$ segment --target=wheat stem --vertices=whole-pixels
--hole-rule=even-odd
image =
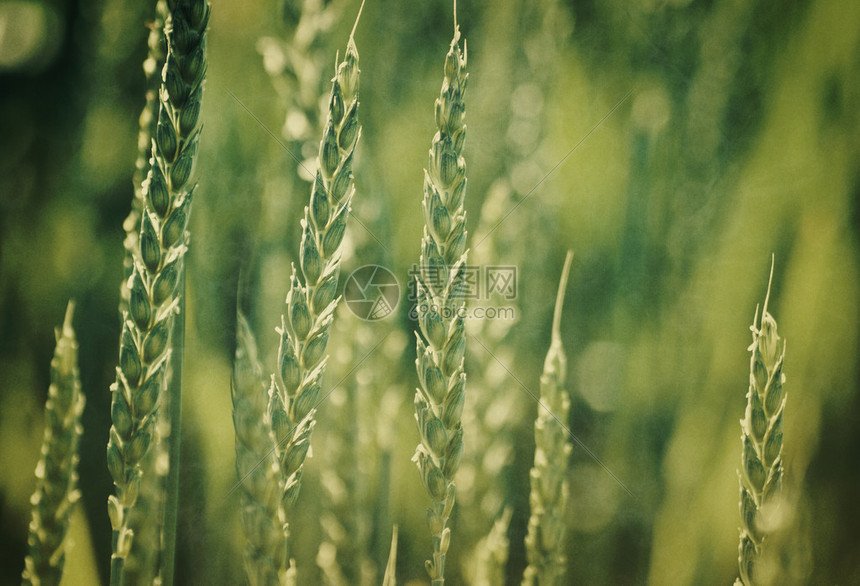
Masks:
[[[200,131],[199,117],[206,66],[205,37],[210,11],[206,0],[169,0],[165,29],[168,52],[162,72],[162,83],[159,94],[159,110],[150,170],[142,188],[145,194],[138,243],[133,252],[133,268],[129,283],[128,311],[124,310],[117,381],[112,385],[111,428],[107,451],[108,468],[116,488],[116,494],[109,497],[108,509],[113,531],[111,584],[123,584],[125,562],[132,550],[135,531],[131,514],[139,500],[144,461],[152,445],[160,405],[169,383],[172,352],[175,318],[180,313],[185,255],[188,237],[186,229],[194,187],[189,183],[197,153]],[[165,551],[163,581],[171,583],[172,551]],[[170,399],[174,418],[181,403],[178,382],[170,387],[174,394]],[[174,428],[173,443],[178,442],[177,421],[168,421]],[[177,506],[174,501],[166,505],[168,513]]]
[[[759,570],[767,529],[766,515],[770,513],[767,509],[778,506],[783,478],[782,444],[783,440],[783,416],[786,400],[783,390],[784,381],[783,366],[786,345],[777,332],[777,323],[768,310],[773,272],[773,262],[759,329],[758,323],[758,308],[751,329],[754,340],[749,348],[751,352],[750,374],[745,417],[741,420],[742,462],[739,474],[741,526],[739,549],[739,568],[740,578],[746,586],[762,583]]]
[[[337,67],[330,94],[328,115],[319,150],[319,166],[302,223],[299,271],[293,266],[290,290],[286,298],[287,311],[281,316],[279,356],[279,369],[271,376],[268,410],[275,439],[283,486],[281,501],[286,517],[284,525],[288,561],[289,557],[290,514],[299,494],[305,458],[308,453],[322,377],[327,362],[326,349],[334,311],[338,305],[337,286],[340,267],[341,247],[354,191],[352,168],[353,156],[361,131],[358,120],[359,58],[353,34],[349,39],[344,58]]]
[[[530,502],[531,512],[525,544],[529,563],[524,573],[523,586],[549,586],[562,583],[566,563],[563,552],[565,529],[565,512],[569,489],[566,477],[572,444],[562,423],[568,420],[570,408],[570,399],[564,387],[566,378],[566,358],[562,344],[560,325],[564,296],[573,254],[569,251],[566,257],[557,295],[553,320],[550,348],[545,360],[541,383],[540,404],[535,426],[535,457],[530,476],[531,483]]]
[[[466,189],[465,162],[462,153],[466,134],[464,101],[468,75],[466,71],[466,50],[459,47],[460,31],[456,29],[445,59],[442,89],[435,105],[437,131],[431,143],[429,170],[425,170],[423,207],[425,224],[419,268],[416,278],[419,324],[416,365],[420,385],[415,394],[415,415],[421,440],[414,457],[424,484],[433,501],[433,507],[426,512],[433,543],[433,556],[424,564],[434,586],[444,585],[445,561],[450,542],[449,520],[455,501],[455,475],[461,463],[464,447],[461,419],[465,395],[466,376],[463,365],[465,349],[464,298],[466,251],[465,213],[463,203]]]
[[[62,328],[56,330],[56,346],[50,369],[51,382],[45,407],[45,426],[40,459],[35,470],[36,488],[30,500],[32,508],[28,542],[29,548],[22,577],[23,584],[42,585],[55,585],[60,583],[64,568],[67,533],[71,516],[80,494],[77,488],[78,478],[79,445],[82,428],[80,423],[85,401],[81,388],[78,366],[78,346],[72,324],[74,303],[69,301]]]

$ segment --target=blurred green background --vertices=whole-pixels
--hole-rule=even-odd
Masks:
[[[470,78],[467,105],[468,222],[474,259],[518,268],[517,321],[493,342],[496,364],[472,341],[466,366],[472,389],[493,395],[468,400],[508,405],[476,416],[506,418],[514,449],[496,482],[513,508],[508,584],[520,583],[536,406],[519,384],[537,393],[558,276],[566,249],[576,250],[562,325],[573,405],[570,428],[630,490],[632,497],[577,446],[571,460],[568,546],[570,584],[727,584],[737,569],[739,436],[748,381],[750,324],[764,298],[772,252],[776,259],[770,309],[787,341],[785,451],[788,537],[779,543],[788,583],[859,583],[860,398],[858,391],[858,199],[860,191],[860,2],[704,0],[460,1],[457,14],[468,48]],[[3,0],[0,11],[0,583],[19,583],[56,326],[74,297],[86,407],[80,471],[83,500],[74,524],[67,584],[104,583],[110,552],[106,499],[112,487],[104,462],[109,423],[109,387],[117,359],[119,282],[122,277],[122,222],[130,207],[148,23],[154,6],[117,0]],[[213,1],[197,192],[191,222],[184,383],[183,457],[178,584],[234,584],[243,581],[236,499],[229,379],[240,273],[252,289],[244,294],[266,355],[270,357],[307,189],[291,156],[265,130],[281,138],[294,81],[282,72],[276,47],[294,38],[297,6],[274,1]],[[361,137],[355,167],[357,191],[342,274],[369,262],[386,265],[404,282],[419,253],[423,169],[434,128],[433,108],[453,27],[450,1],[368,0],[355,37],[361,59]],[[410,410],[415,384],[413,334],[406,299],[390,319],[360,325],[340,306],[341,333],[332,337],[328,384],[359,392],[363,443],[374,475],[361,496],[373,513],[371,540],[376,563],[383,565],[392,523],[400,525],[399,579],[421,583],[431,540],[423,519],[428,500],[410,458],[418,439]],[[320,583],[315,565],[327,474],[339,472],[331,456],[338,441],[338,392],[321,408],[294,531],[302,583]],[[342,0],[328,32],[314,43],[327,81],[348,37],[359,2]],[[489,528],[460,522],[482,516],[457,511],[449,565],[451,584],[461,583],[469,545]],[[490,226],[516,206],[485,241]]]

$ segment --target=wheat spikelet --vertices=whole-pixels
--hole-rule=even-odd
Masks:
[[[319,166],[302,223],[299,271],[293,266],[290,290],[286,299],[287,312],[281,317],[279,355],[279,369],[271,376],[268,410],[277,447],[276,451],[283,483],[282,506],[286,516],[284,530],[289,547],[290,513],[299,495],[304,462],[309,450],[321,380],[327,361],[326,348],[335,309],[339,300],[336,296],[341,254],[340,250],[354,192],[352,166],[354,152],[361,130],[358,120],[359,57],[354,40],[354,26],[343,61],[337,67],[330,94],[328,116],[319,151]]]
[[[241,521],[246,540],[243,562],[251,586],[263,586],[282,583],[286,568],[284,535],[282,530],[284,517],[280,502],[279,468],[274,453],[274,441],[267,412],[268,396],[262,367],[259,361],[255,339],[244,315],[240,311],[238,317],[232,391],[233,419],[235,434],[236,472],[240,483]]]
[[[535,426],[535,461],[530,475],[531,485],[530,502],[531,512],[526,539],[526,552],[529,563],[524,573],[523,586],[549,586],[561,583],[565,568],[563,550],[565,529],[564,516],[569,490],[566,476],[572,446],[564,425],[569,420],[570,400],[564,387],[566,378],[566,359],[560,333],[560,324],[564,295],[573,253],[568,252],[560,281],[553,320],[551,345],[545,361],[541,382],[540,404]]]
[[[433,507],[428,509],[427,516],[433,539],[433,557],[424,564],[434,586],[444,585],[445,559],[450,542],[449,520],[455,501],[454,477],[462,459],[464,448],[461,418],[465,395],[466,377],[463,366],[466,341],[464,320],[465,216],[463,204],[466,188],[465,163],[462,153],[465,137],[466,52],[459,47],[460,31],[455,22],[455,33],[445,59],[442,89],[435,105],[437,131],[431,143],[429,169],[425,171],[423,207],[425,224],[419,270],[416,280],[419,327],[416,364],[420,385],[415,394],[415,415],[421,440],[414,457],[424,484],[433,501]]]
[[[751,347],[750,379],[745,416],[741,421],[742,435],[742,462],[739,474],[741,526],[739,549],[739,566],[740,578],[746,586],[764,583],[760,568],[764,544],[767,536],[767,517],[779,503],[783,474],[782,450],[783,432],[783,416],[786,399],[783,389],[785,378],[783,371],[785,344],[778,334],[776,321],[768,311],[770,282],[762,312],[760,329],[758,323],[758,309],[751,329],[753,337]],[[773,264],[770,277],[772,282]]]
[[[45,408],[45,427],[40,459],[36,468],[36,489],[31,498],[32,518],[29,526],[28,551],[22,576],[23,584],[42,585],[55,585],[60,583],[64,567],[66,545],[65,541],[71,515],[80,496],[77,486],[78,449],[82,428],[80,422],[85,403],[81,388],[78,366],[78,346],[72,324],[74,304],[69,302],[62,328],[56,330],[56,346],[50,369],[51,383]]]
[[[108,468],[116,488],[116,495],[109,496],[108,509],[113,531],[111,584],[123,584],[124,565],[132,550],[134,533],[132,513],[140,495],[144,460],[149,452],[156,432],[157,415],[169,374],[174,318],[179,311],[181,290],[176,285],[182,281],[184,255],[187,248],[187,225],[194,188],[189,183],[196,155],[200,132],[199,117],[206,66],[205,32],[209,17],[209,7],[205,0],[170,0],[165,25],[168,51],[162,73],[162,83],[159,94],[159,111],[150,170],[143,188],[145,193],[138,244],[133,251],[133,270],[129,282],[128,310],[124,312],[117,380],[112,386],[111,427],[107,451]]]

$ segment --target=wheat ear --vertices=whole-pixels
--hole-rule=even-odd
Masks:
[[[742,462],[739,474],[741,526],[739,550],[739,571],[741,579],[746,586],[761,583],[756,576],[757,567],[762,557],[762,548],[767,534],[762,512],[767,507],[777,505],[781,490],[783,474],[782,450],[783,432],[783,416],[786,399],[783,389],[785,378],[783,371],[785,344],[778,334],[776,321],[768,311],[768,304],[773,273],[772,263],[769,283],[761,318],[761,327],[757,327],[758,309],[751,328],[753,341],[749,349],[751,353],[750,374],[745,417],[741,420],[742,436]]]
[[[279,476],[278,464],[274,454],[274,443],[267,411],[268,395],[255,339],[244,315],[239,311],[237,326],[232,390],[233,418],[235,433],[236,470],[240,485],[241,520],[246,540],[243,561],[251,586],[264,586],[283,583],[283,576],[286,571],[285,548],[283,530],[283,514],[280,503]]]
[[[513,511],[512,507],[506,507],[495,521],[489,532],[477,543],[471,556],[469,568],[472,574],[470,581],[473,586],[492,586],[505,583],[510,541],[507,536]]]
[[[572,445],[564,424],[568,421],[570,406],[569,394],[565,391],[566,369],[566,358],[562,344],[560,329],[563,301],[573,253],[568,251],[558,290],[553,320],[550,349],[546,357],[542,374],[539,412],[535,422],[535,460],[530,475],[531,488],[530,497],[531,514],[525,543],[528,563],[523,579],[523,586],[548,586],[561,583],[566,564],[563,552],[565,528],[565,511],[569,489],[566,477]]]
[[[462,154],[466,133],[464,100],[468,76],[466,72],[466,52],[459,47],[460,31],[455,22],[455,33],[445,60],[442,90],[435,104],[436,131],[430,150],[429,170],[425,170],[423,205],[425,224],[419,273],[416,277],[419,325],[416,365],[420,386],[416,391],[414,403],[421,442],[414,457],[424,484],[433,501],[433,507],[426,513],[433,540],[433,557],[424,564],[434,586],[444,585],[445,559],[450,541],[449,519],[455,502],[455,475],[461,462],[464,449],[461,419],[465,396],[466,377],[463,366],[466,341],[464,321],[465,251],[466,234],[463,202],[466,190],[465,161]]]
[[[326,348],[335,309],[339,300],[336,296],[341,254],[340,250],[354,192],[352,162],[361,129],[358,121],[359,57],[354,40],[355,26],[349,39],[344,60],[337,66],[331,89],[327,119],[319,151],[319,165],[302,222],[302,238],[300,248],[300,272],[293,266],[290,290],[286,298],[286,313],[281,318],[279,356],[279,369],[271,377],[268,410],[275,439],[283,485],[282,504],[286,517],[284,531],[289,548],[290,514],[300,491],[304,460],[309,450],[321,380],[326,364]]]
[[[205,36],[210,10],[205,0],[169,0],[165,29],[168,51],[162,73],[158,119],[150,169],[143,189],[145,193],[138,246],[134,250],[128,310],[124,312],[117,380],[112,386],[111,426],[107,452],[108,468],[116,488],[116,495],[109,496],[108,509],[113,531],[111,584],[123,584],[124,564],[131,550],[134,533],[130,517],[140,494],[142,463],[152,443],[160,400],[167,383],[171,352],[171,335],[180,305],[180,292],[176,284],[182,282],[184,254],[187,248],[187,225],[194,188],[189,183],[198,147],[200,128],[198,122],[206,67]],[[179,396],[170,399],[179,405]]]
[[[81,417],[86,400],[82,393],[78,368],[78,346],[72,324],[74,304],[69,301],[62,328],[56,330],[56,346],[50,369],[51,382],[45,407],[45,426],[40,459],[35,470],[36,488],[31,498],[32,511],[28,541],[29,550],[22,575],[22,584],[43,585],[55,585],[60,583],[64,568],[67,530],[72,513],[80,495],[77,487],[78,479],[79,443],[82,432]]]
[[[152,139],[156,134],[158,95],[166,50],[164,28],[167,12],[166,0],[158,0],[153,21],[149,24],[148,53],[143,65],[146,89],[144,106],[139,117],[138,151],[133,178],[134,195],[130,212],[123,224],[126,233],[124,263],[125,274],[121,285],[120,316],[128,310],[131,292],[129,286],[133,272],[135,253],[139,254],[139,242],[141,223],[146,195],[144,180],[150,172],[152,156]],[[163,437],[169,426],[162,422],[154,427],[152,446],[147,455],[141,462],[142,475],[139,499],[130,516],[130,526],[136,528],[136,546],[124,565],[127,580],[133,583],[150,583],[158,573],[159,560],[163,550],[162,536],[165,499],[164,483],[168,465],[167,447]]]

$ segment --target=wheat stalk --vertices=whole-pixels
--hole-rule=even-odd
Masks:
[[[530,476],[531,485],[530,500],[531,513],[525,544],[529,563],[524,573],[523,586],[548,586],[561,583],[566,564],[563,552],[565,528],[564,516],[569,490],[566,476],[572,447],[565,425],[569,418],[570,400],[565,388],[566,372],[566,358],[562,344],[560,326],[563,302],[572,256],[568,251],[559,285],[553,319],[551,345],[545,360],[541,383],[540,403],[538,415],[535,422],[535,457]]]
[[[751,352],[750,374],[745,417],[741,420],[742,462],[739,474],[741,526],[739,549],[739,571],[741,579],[746,586],[762,583],[760,572],[763,548],[767,535],[767,517],[779,503],[783,476],[782,448],[783,432],[783,416],[786,399],[783,389],[785,378],[783,371],[785,344],[778,334],[776,321],[767,310],[773,273],[772,263],[768,289],[762,312],[760,329],[758,325],[758,308],[751,329],[754,340],[749,348]]]
[[[281,318],[279,355],[279,369],[271,376],[268,410],[277,447],[276,451],[283,483],[282,506],[286,516],[284,527],[286,542],[289,548],[290,513],[298,497],[305,460],[309,450],[320,386],[327,359],[326,348],[334,312],[340,298],[336,296],[341,254],[340,250],[354,192],[352,161],[361,130],[358,120],[359,60],[354,35],[361,12],[361,8],[348,42],[344,60],[337,66],[331,89],[327,119],[319,151],[319,166],[301,225],[300,272],[293,266],[290,290],[286,298],[287,311]]]
[[[420,385],[415,394],[415,415],[421,440],[414,457],[424,484],[433,501],[433,507],[426,512],[433,540],[433,557],[424,564],[434,586],[444,585],[445,559],[450,542],[449,520],[455,501],[455,475],[462,459],[464,448],[461,418],[465,397],[466,377],[463,366],[465,349],[464,298],[466,251],[465,213],[463,204],[466,188],[465,163],[462,153],[466,133],[464,100],[468,76],[466,72],[466,50],[459,47],[460,32],[455,20],[455,33],[445,60],[442,90],[435,104],[437,130],[430,149],[429,170],[425,170],[423,207],[425,222],[419,273],[416,277],[419,326],[416,365]]]
[[[241,520],[246,540],[243,561],[251,586],[264,586],[283,583],[286,566],[283,527],[284,515],[280,505],[279,471],[274,452],[274,441],[267,412],[268,396],[254,336],[243,314],[239,312],[238,316],[232,390],[233,418],[235,433],[236,472],[240,482]]]
[[[72,323],[74,304],[69,301],[62,328],[56,330],[56,346],[50,369],[51,382],[45,407],[45,426],[40,459],[35,470],[36,488],[31,498],[32,510],[28,541],[29,550],[22,575],[22,584],[43,585],[55,585],[60,583],[64,568],[67,533],[71,516],[80,494],[77,488],[78,479],[79,443],[82,432],[81,419],[86,399],[82,393],[78,368],[78,347]]]
[[[210,12],[206,0],[170,0],[165,25],[168,51],[162,73],[162,83],[159,94],[159,112],[150,170],[143,188],[145,195],[138,243],[133,252],[133,268],[129,283],[128,310],[124,312],[117,380],[112,386],[111,427],[107,451],[108,468],[116,488],[116,495],[109,496],[108,509],[113,531],[112,547],[111,584],[123,584],[124,564],[132,549],[134,531],[131,515],[140,495],[144,459],[150,450],[156,426],[158,409],[168,381],[172,348],[171,337],[175,317],[179,312],[184,259],[188,238],[186,230],[194,187],[189,184],[199,142],[200,128],[198,122],[206,67],[205,34]],[[164,578],[169,584],[172,580],[169,559]],[[174,409],[181,403],[178,395],[170,399]],[[171,424],[178,426],[178,418],[170,417]],[[172,548],[168,547],[165,554],[172,556]]]

